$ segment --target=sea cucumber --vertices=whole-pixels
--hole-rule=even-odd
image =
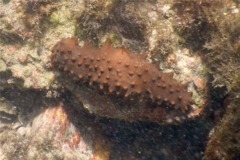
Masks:
[[[128,99],[130,100],[134,99],[138,101],[146,101],[155,106],[164,107],[169,110],[175,110],[184,114],[189,113],[192,109],[193,102],[191,93],[187,91],[186,87],[175,80],[171,74],[161,72],[156,65],[147,61],[142,55],[136,54],[131,54],[128,49],[120,48],[114,48],[108,40],[103,47],[99,48],[93,47],[88,43],[85,43],[83,47],[78,45],[78,41],[76,37],[63,39],[54,46],[52,50],[53,53],[51,58],[53,67],[58,70],[71,75],[75,79],[85,82],[89,85],[99,86],[98,90],[106,91],[110,94],[123,99],[124,100]]]

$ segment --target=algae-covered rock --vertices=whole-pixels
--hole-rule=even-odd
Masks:
[[[214,160],[223,159],[232,160],[239,159],[240,157],[240,152],[239,154],[240,146],[240,134],[239,129],[240,115],[240,111],[239,106],[240,102],[239,100],[234,104],[230,105],[228,111],[219,125],[212,131],[209,142],[208,143],[206,148],[205,157],[206,160]]]
[[[209,66],[209,70],[213,77],[212,85],[217,88],[222,88],[226,87],[225,93],[221,92],[218,93],[218,97],[222,94],[228,95],[228,97],[224,102],[226,103],[223,104],[227,111],[223,119],[212,132],[206,149],[205,158],[206,160],[229,159],[239,159],[240,144],[239,133],[239,107],[240,103],[239,99],[240,93],[240,83],[239,79],[240,71],[239,65],[240,67],[240,52],[239,48],[240,36],[240,25],[239,2],[235,1],[229,1],[220,2],[212,3],[216,5],[215,6],[210,7],[207,14],[210,22],[215,24],[216,29],[211,39],[205,46],[208,49],[207,60]]]
[[[0,98],[4,97],[0,104],[5,109],[0,112],[13,118],[7,119],[12,124],[0,122],[0,140],[3,146],[0,150],[0,159],[48,159],[75,158],[84,153],[87,159],[119,159],[125,155],[127,147],[131,147],[126,154],[129,159],[158,159],[181,158],[177,155],[184,155],[182,159],[191,158],[200,159],[207,143],[207,133],[211,128],[213,124],[217,125],[209,140],[205,155],[205,159],[239,159],[239,140],[238,136],[239,108],[240,84],[240,37],[240,5],[238,0],[227,0],[223,1],[205,0],[181,1],[165,0],[157,1],[153,0],[143,1],[111,0],[79,0],[75,1],[41,0],[2,0],[0,6]],[[87,41],[97,46],[101,46],[109,38],[112,42],[114,47],[120,47],[127,48],[131,54],[144,54],[148,62],[156,64],[161,72],[173,74],[173,78],[181,84],[186,86],[187,90],[193,93],[192,98],[194,102],[194,112],[185,123],[196,124],[189,127],[195,131],[193,137],[200,137],[196,146],[187,139],[178,142],[180,146],[188,145],[187,153],[179,147],[175,151],[171,152],[174,147],[176,136],[181,137],[192,133],[181,135],[171,131],[169,135],[163,131],[150,133],[142,132],[140,138],[126,146],[121,142],[110,144],[99,126],[100,122],[96,119],[103,119],[107,121],[114,119],[115,123],[125,122],[120,128],[126,124],[133,125],[137,121],[144,121],[142,127],[148,128],[149,123],[155,122],[159,115],[149,110],[138,115],[139,109],[120,108],[116,109],[114,105],[110,105],[101,97],[110,98],[108,96],[95,93],[88,96],[92,91],[84,85],[73,83],[73,79],[60,77],[60,72],[52,72],[51,55],[52,48],[60,39],[75,36],[80,39],[80,45]],[[64,111],[65,105],[54,106],[50,101],[61,101],[65,104],[71,95],[75,96],[69,103],[85,113],[97,118],[89,119],[97,123],[81,120],[83,115],[77,112],[75,114]],[[90,136],[82,143],[76,143],[79,139],[79,135],[85,135],[87,132]],[[159,151],[150,146],[155,137],[160,144],[156,145]],[[112,138],[115,142],[122,138],[121,133]],[[184,128],[184,124],[177,124],[178,131]],[[151,117],[147,120],[140,119],[142,115]],[[81,127],[74,123],[76,119],[80,121]],[[114,125],[110,124],[106,130],[111,130]],[[226,101],[230,101],[230,109],[227,108]],[[58,134],[59,139],[54,138],[53,133]],[[195,125],[204,121],[205,125]],[[165,136],[155,136],[164,132]],[[95,145],[86,143],[96,141]],[[12,108],[16,107],[17,111],[13,112]],[[152,124],[162,128],[160,124]],[[222,122],[221,119],[227,109]],[[232,98],[224,100],[228,96]],[[49,131],[44,127],[50,127]],[[126,133],[132,133],[126,129]],[[149,141],[148,137],[154,137]],[[185,154],[179,154],[182,150]],[[131,137],[132,134],[125,134]],[[98,107],[100,103],[103,107]],[[118,131],[118,126],[114,129]],[[50,135],[48,139],[44,137]],[[122,148],[122,152],[117,150]],[[65,97],[60,100],[59,97]],[[200,134],[204,131],[204,135]]]

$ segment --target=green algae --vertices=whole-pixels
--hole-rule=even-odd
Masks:
[[[0,72],[2,72],[6,71],[7,67],[7,66],[4,61],[0,59]]]

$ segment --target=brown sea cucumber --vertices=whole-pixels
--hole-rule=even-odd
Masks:
[[[157,66],[149,62],[141,55],[132,55],[127,49],[121,48],[113,48],[110,43],[106,42],[102,48],[97,48],[93,47],[87,43],[82,47],[79,47],[77,37],[63,39],[54,46],[52,50],[53,53],[52,60],[53,67],[59,70],[72,75],[76,79],[86,82],[90,85],[99,86],[99,90],[108,91],[108,93],[121,97],[123,100],[128,99],[132,99],[150,102],[154,106],[165,107],[171,110],[176,110],[185,114],[191,112],[193,102],[191,93],[188,92],[185,87],[174,79],[171,74],[160,72]]]

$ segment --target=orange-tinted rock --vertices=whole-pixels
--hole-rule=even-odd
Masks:
[[[30,132],[31,137],[43,137],[50,139],[53,146],[62,151],[67,153],[62,155],[67,159],[75,159],[80,157],[91,160],[95,158],[98,160],[108,160],[110,153],[110,144],[108,140],[103,138],[103,134],[98,131],[94,131],[97,127],[93,126],[94,124],[85,120],[87,119],[81,119],[80,126],[76,126],[70,121],[69,116],[65,111],[62,105],[59,105],[54,107],[48,108],[42,113],[35,118],[34,118]]]
[[[206,80],[202,79],[204,78],[198,77],[193,77],[193,82],[197,88],[197,89],[201,90],[205,88],[206,86]]]

